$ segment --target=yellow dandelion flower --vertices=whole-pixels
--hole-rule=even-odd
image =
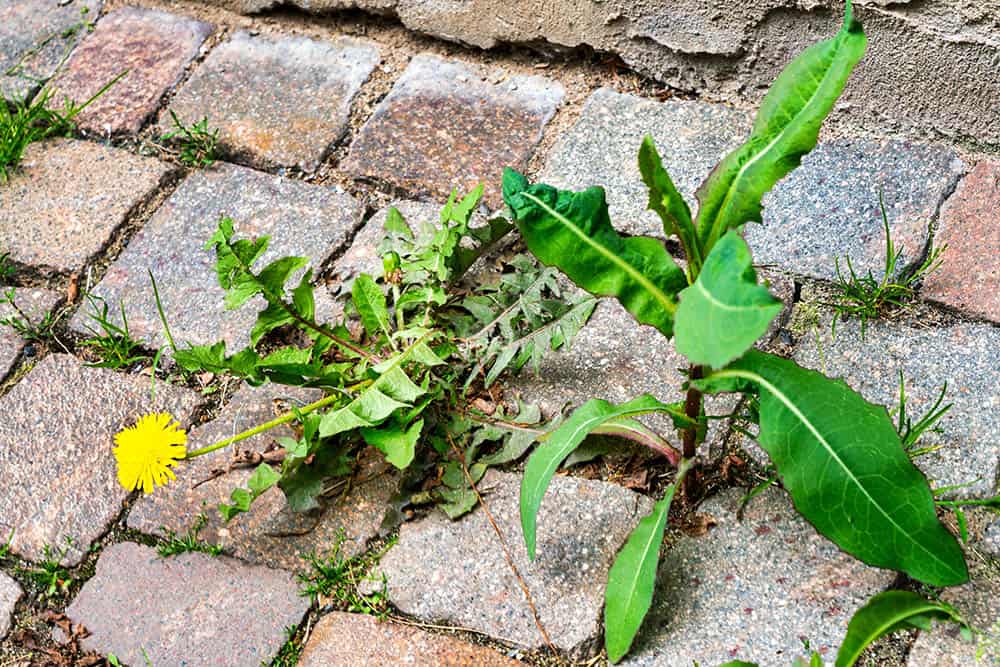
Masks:
[[[142,416],[134,426],[128,427],[116,434],[114,453],[118,466],[118,481],[128,491],[140,488],[147,494],[151,494],[157,484],[161,486],[177,478],[170,468],[186,456],[187,434],[169,413],[153,413]]]

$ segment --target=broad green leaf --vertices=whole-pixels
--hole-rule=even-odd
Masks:
[[[361,433],[366,443],[378,449],[384,454],[387,461],[399,469],[405,469],[414,459],[416,445],[420,437],[423,426],[423,420],[417,420],[407,428],[400,424],[391,424],[377,428],[362,428]]]
[[[716,369],[739,357],[765,333],[769,324],[781,311],[782,303],[770,294],[766,287],[758,284],[749,249],[738,233],[734,230],[727,233],[711,251],[696,281],[680,293],[680,304],[677,311],[675,325],[675,348],[693,364],[707,364]]]
[[[616,437],[626,439],[647,447],[662,454],[676,466],[679,462],[679,452],[660,435],[642,423],[630,418],[621,417],[610,420],[591,431],[591,435],[600,435]],[[686,422],[690,421],[681,409],[670,413],[672,417],[683,418]],[[666,408],[660,412],[667,412]]]
[[[615,405],[600,399],[592,399],[580,407],[555,430],[548,434],[527,461],[521,487],[520,502],[521,521],[526,547],[531,560],[535,558],[537,513],[546,490],[561,462],[596,428],[613,419],[657,412],[670,412],[674,407],[661,402],[650,395],[646,394],[620,405]]]
[[[686,202],[678,191],[663,165],[653,139],[650,135],[646,135],[639,150],[638,162],[641,176],[649,191],[648,209],[657,213],[662,220],[665,236],[676,235],[682,245],[695,276],[702,264],[696,230],[692,221],[690,210]]]
[[[668,338],[673,333],[673,316],[677,306],[677,293],[687,285],[685,274],[669,255],[661,241],[646,237],[622,237],[612,227],[603,188],[591,188],[579,193],[558,190],[545,184],[529,185],[525,177],[508,168],[503,177],[504,200],[511,209],[529,249],[544,264],[557,267],[579,286],[594,294],[615,297],[640,323],[654,326]]]
[[[360,316],[363,326],[370,337],[382,331],[386,336],[392,335],[389,326],[390,319],[386,304],[385,295],[369,274],[363,273],[355,279],[352,289],[352,301]]]
[[[959,620],[956,611],[948,605],[926,599],[910,591],[892,590],[876,595],[854,614],[849,624],[846,635],[837,655],[835,667],[849,667],[853,666],[865,648],[879,638],[897,630],[913,627],[914,621],[921,628],[930,617]]]
[[[811,46],[790,63],[778,77],[763,100],[748,141],[723,159],[696,193],[701,205],[697,219],[697,228],[702,250],[707,253],[728,229],[753,221],[761,222],[761,198],[784,176],[799,165],[802,156],[816,145],[821,124],[833,107],[854,67],[863,55],[866,47],[866,37],[848,1],[843,28],[836,36]]]
[[[832,380],[815,371],[803,369],[794,362],[751,349],[744,357],[696,384],[709,391],[731,391],[750,384],[759,395],[760,431],[758,440],[771,458],[798,511],[820,531],[844,550],[871,565],[902,571],[920,581],[937,587],[965,583],[969,576],[960,546],[937,518],[933,498],[924,475],[912,464],[884,407],[872,405],[841,380]]]
[[[605,644],[609,661],[615,663],[625,656],[648,611],[652,601],[661,546],[672,500],[678,483],[682,479],[690,464],[680,466],[678,474],[678,481],[668,487],[663,498],[655,504],[651,513],[639,521],[617,556],[609,572],[605,596]]]

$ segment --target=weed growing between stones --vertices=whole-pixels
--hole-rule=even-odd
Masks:
[[[383,620],[387,617],[389,609],[384,575],[378,579],[371,571],[385,552],[395,543],[394,538],[377,551],[352,558],[345,557],[341,552],[346,537],[341,532],[330,553],[322,558],[313,553],[304,556],[309,568],[306,573],[298,576],[301,595],[309,597],[312,603],[333,607],[339,610],[371,615]],[[362,592],[361,588],[369,588],[370,592]]]
[[[682,269],[657,238],[621,236],[613,229],[603,188],[572,192],[529,182],[513,169],[504,172],[503,195],[531,252],[546,265],[555,266],[579,286],[596,295],[616,298],[640,323],[654,327],[689,361],[684,401],[668,405],[647,394],[619,405],[596,399],[587,402],[544,438],[527,462],[521,490],[521,523],[529,557],[535,557],[537,512],[556,469],[596,427],[631,424],[634,416],[660,412],[671,417],[683,444],[675,482],[630,535],[609,572],[605,601],[605,645],[611,662],[626,656],[652,602],[659,558],[671,502],[678,489],[694,490],[699,482],[697,451],[706,434],[705,394],[732,392],[752,397],[756,439],[768,455],[799,513],[846,552],[871,565],[900,571],[931,586],[953,586],[969,580],[963,553],[954,536],[940,523],[926,478],[913,464],[887,411],[866,401],[844,383],[753,347],[783,306],[758,280],[742,230],[745,224],[762,221],[761,198],[816,145],[820,127],[866,48],[866,37],[848,1],[843,29],[834,37],[810,47],[785,68],[764,99],[748,141],[724,158],[696,193],[701,207],[694,217],[664,168],[652,139],[647,137],[639,151],[639,169],[649,190],[649,208],[660,215],[666,235],[676,237],[686,259]],[[836,665],[854,664],[861,647],[890,629],[918,624],[944,609],[932,602],[896,597],[875,599],[855,616]],[[862,278],[851,292],[876,309],[910,289],[915,276],[891,283],[898,255],[887,240],[887,282],[871,286]],[[931,270],[938,257],[933,253],[922,272]]]
[[[895,248],[891,235],[888,218],[881,193],[880,194],[880,208],[885,236],[885,250],[882,279],[876,279],[870,271],[864,276],[858,276],[849,257],[845,258],[848,272],[844,275],[838,258],[836,262],[836,300],[825,304],[833,308],[835,314],[831,325],[835,333],[837,321],[858,317],[863,339],[868,321],[879,317],[891,308],[903,308],[914,296],[914,287],[941,266],[941,254],[947,250],[947,245],[937,248],[931,247],[920,265],[901,271],[898,264],[904,250]]]
[[[67,545],[60,550],[58,550],[50,545],[44,545],[42,561],[35,565],[17,566],[18,573],[32,581],[40,590],[40,599],[57,597],[68,592],[73,582],[72,577],[68,570],[60,564],[72,544],[71,540],[67,539]]]
[[[211,166],[217,160],[218,129],[209,129],[207,116],[199,121],[186,125],[181,121],[173,109],[169,110],[174,125],[173,129],[162,135],[161,140],[165,142],[174,141],[178,147],[177,151],[165,149],[174,154],[181,163],[192,168],[202,168]]]
[[[131,336],[123,302],[119,304],[122,325],[117,325],[109,316],[109,307],[103,299],[88,294],[87,298],[90,306],[89,318],[93,321],[95,326],[88,324],[83,325],[92,335],[80,342],[79,346],[95,354],[99,360],[87,365],[119,370],[148,359],[148,355],[144,353],[142,343]]]
[[[29,104],[19,100],[10,106],[4,101],[0,101],[0,184],[7,182],[22,158],[24,151],[31,143],[58,136],[67,136],[75,129],[74,118],[127,74],[127,70],[122,72],[106,84],[91,97],[80,105],[66,98],[61,109],[54,107],[53,92],[47,88],[35,96]]]
[[[27,342],[34,342],[45,341],[53,337],[53,329],[58,319],[54,313],[48,312],[36,323],[16,302],[16,289],[12,287],[6,290],[0,298],[0,304],[9,304],[15,314],[0,319],[0,324],[11,328]]]
[[[173,531],[168,530],[164,539],[157,547],[157,553],[164,558],[190,552],[206,553],[213,556],[223,554],[223,547],[208,543],[199,539],[198,534],[207,523],[208,517],[203,513],[198,515],[194,523],[185,535],[179,536]]]

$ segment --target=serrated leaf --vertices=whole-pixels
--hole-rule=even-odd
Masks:
[[[251,346],[256,347],[260,340],[270,332],[279,327],[292,323],[294,320],[293,316],[286,310],[280,306],[275,304],[269,304],[265,309],[259,312],[256,320],[250,332],[250,336]]]
[[[398,424],[391,424],[376,428],[362,428],[361,433],[366,443],[377,448],[384,454],[387,461],[399,469],[406,469],[414,459],[416,445],[420,437],[424,423],[422,419],[416,421],[408,427]]]
[[[671,178],[664,168],[652,137],[647,134],[640,147],[638,159],[640,173],[649,192],[648,209],[656,212],[661,219],[665,236],[675,235],[681,243],[687,257],[695,273],[700,269],[702,262],[697,236],[688,205],[676,188]]]
[[[558,190],[545,184],[529,185],[525,177],[508,168],[503,177],[504,200],[511,209],[529,249],[544,264],[558,267],[575,283],[593,294],[614,297],[641,323],[653,326],[669,338],[673,331],[673,316],[677,306],[677,293],[688,284],[685,275],[666,251],[661,241],[646,237],[622,237],[612,227],[603,188],[591,188],[579,193]]]
[[[369,336],[373,336],[380,332],[390,337],[390,318],[387,308],[385,296],[381,289],[375,282],[370,275],[363,273],[355,279],[352,289],[352,300],[364,327]]]
[[[691,363],[719,368],[742,355],[765,333],[771,321],[781,312],[782,303],[763,286],[758,284],[749,247],[736,231],[729,231],[713,248],[695,282],[681,292],[675,323],[675,346]]]
[[[664,497],[654,505],[652,512],[640,520],[637,526],[630,534],[609,571],[607,586],[605,590],[605,645],[610,663],[616,663],[627,653],[651,605],[655,586],[660,547],[662,543],[671,503],[677,486],[676,482],[667,487]],[[682,466],[677,474],[682,479],[688,467]]]
[[[268,464],[264,463],[259,465],[247,480],[247,485],[255,497],[259,496],[277,483],[281,475]]]
[[[800,367],[794,362],[751,349],[738,361],[694,384],[711,391],[740,389],[740,385],[751,385],[759,395],[760,431],[758,441],[771,458],[798,511],[821,532],[840,547],[870,565],[902,571],[919,581],[936,586],[958,585],[969,578],[961,547],[936,517],[934,500],[924,475],[913,465],[885,408],[871,404],[842,381],[828,379],[820,373]]]
[[[531,561],[535,558],[537,513],[548,485],[562,461],[597,427],[613,419],[672,410],[670,406],[647,394],[617,406],[601,399],[592,399],[580,407],[556,429],[547,435],[528,460],[522,481],[520,497],[520,513],[525,544]]]
[[[835,667],[850,667],[854,665],[866,647],[882,636],[911,625],[923,625],[928,616],[944,619],[958,619],[954,609],[941,603],[925,599],[913,592],[898,590],[892,590],[875,595],[860,609],[854,615],[849,623],[846,635],[837,654]]]
[[[843,28],[835,37],[810,46],[786,67],[774,82],[761,104],[749,139],[720,162],[696,194],[701,204],[697,219],[697,229],[702,249],[707,253],[728,229],[753,221],[761,222],[761,198],[774,184],[798,165],[802,156],[815,146],[821,124],[833,107],[854,67],[864,54],[866,38],[848,0]]]
[[[386,235],[397,235],[409,240],[414,238],[412,230],[406,222],[399,210],[395,207],[390,207],[387,214],[383,228]]]

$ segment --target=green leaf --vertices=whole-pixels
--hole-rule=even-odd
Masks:
[[[849,624],[846,635],[837,655],[835,667],[851,667],[857,661],[864,649],[879,638],[894,631],[912,626],[914,621],[923,627],[929,616],[944,619],[959,620],[956,611],[948,605],[925,599],[911,591],[891,590],[876,595],[854,614]]]
[[[640,147],[638,161],[641,176],[649,191],[648,209],[657,213],[662,220],[665,236],[675,235],[680,241],[695,276],[702,264],[697,236],[688,205],[677,189],[665,169],[652,137],[647,134]]]
[[[378,428],[362,428],[361,433],[366,443],[379,449],[390,463],[399,469],[406,469],[414,459],[416,445],[420,437],[424,421],[421,419],[416,421],[407,428],[400,424],[392,424]]]
[[[695,384],[708,391],[733,391],[749,384],[759,394],[760,432],[758,441],[768,453],[799,512],[838,546],[870,565],[902,571],[919,581],[936,586],[958,585],[968,580],[968,570],[959,544],[937,519],[933,497],[924,476],[911,462],[884,407],[872,405],[841,380],[832,380],[815,371],[803,369],[794,362],[751,349],[739,361]]]
[[[522,481],[520,499],[520,514],[526,547],[531,561],[535,558],[537,513],[546,490],[561,462],[596,428],[613,419],[657,412],[667,412],[674,408],[647,394],[617,406],[601,399],[592,399],[580,407],[542,442],[528,459]]]
[[[654,326],[668,338],[673,333],[673,316],[677,306],[677,293],[688,284],[685,275],[670,256],[660,240],[646,237],[622,237],[612,227],[603,188],[591,188],[579,193],[558,190],[542,183],[530,186],[523,175],[506,168],[503,178],[504,200],[511,209],[529,249],[544,264],[558,267],[575,283],[593,294],[616,297],[640,323]]]
[[[663,498],[655,504],[651,513],[643,518],[629,536],[610,569],[605,594],[605,644],[609,661],[615,663],[625,656],[651,605],[655,586],[660,547],[662,543],[671,503],[677,487],[686,473],[690,463],[686,463],[679,468],[677,481],[669,486]]]
[[[676,314],[675,331],[675,348],[693,364],[705,364],[718,368],[739,357],[765,333],[769,324],[781,311],[782,303],[757,281],[750,252],[745,242],[736,231],[730,231],[713,248],[695,282],[680,293],[680,305]]]
[[[354,282],[352,290],[352,300],[361,318],[362,323],[369,336],[373,336],[381,331],[387,336],[391,335],[389,325],[390,320],[385,297],[381,289],[370,275],[362,272]]]
[[[852,7],[848,1],[842,30],[834,37],[811,46],[790,63],[773,83],[758,112],[752,132],[747,142],[723,159],[698,191],[697,196],[701,204],[697,219],[697,228],[702,250],[707,253],[728,229],[753,221],[761,222],[761,198],[784,176],[799,165],[802,156],[816,145],[821,124],[833,107],[854,67],[864,54],[867,41],[860,24],[854,17]]]

